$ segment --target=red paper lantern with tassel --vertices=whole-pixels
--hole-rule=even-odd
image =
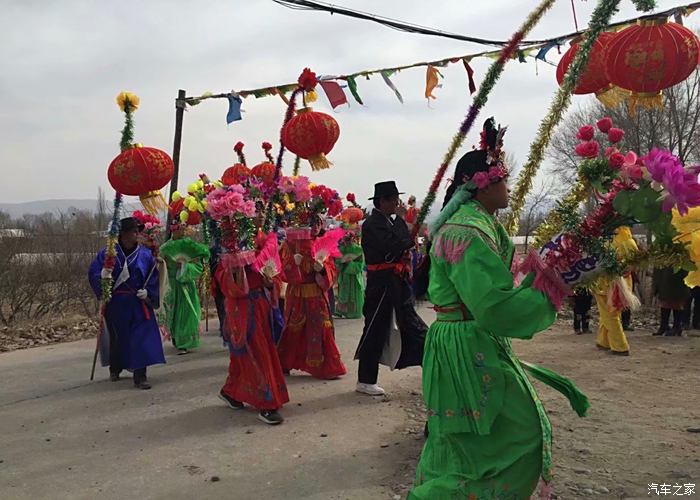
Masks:
[[[237,163],[232,166],[226,169],[223,174],[221,179],[223,184],[228,185],[234,185],[239,184],[251,176],[251,169],[240,163]]]
[[[607,75],[605,69],[606,65],[607,47],[609,43],[616,35],[610,32],[602,32],[595,41],[591,50],[588,62],[578,81],[573,93],[578,95],[604,92],[610,88],[610,80]],[[557,66],[556,73],[557,82],[561,87],[566,72],[577,53],[582,40],[580,37],[573,40],[570,47],[562,57]]]
[[[608,44],[607,73],[612,83],[624,89],[631,91],[630,104],[633,108],[640,104],[646,107],[661,106],[663,102],[661,91],[685,80],[697,68],[700,49],[700,43],[697,37],[692,31],[677,23],[669,22],[665,18],[641,20],[635,25],[618,32]]]
[[[330,152],[339,138],[340,130],[337,121],[328,114],[314,111],[308,106],[299,110],[296,115],[282,129],[281,139],[285,147],[298,156],[309,161],[313,170],[327,169],[332,165],[325,156]]]
[[[132,196],[138,196],[147,212],[154,214],[168,206],[159,190],[169,183],[172,178],[174,170],[173,162],[169,155],[163,151],[155,148],[137,145],[132,148],[125,150],[112,160],[108,168],[108,179],[111,185],[115,190],[123,195]]]
[[[261,180],[265,185],[270,186],[274,183],[276,172],[276,168],[274,164],[269,162],[262,162],[255,166],[251,171],[251,175]]]

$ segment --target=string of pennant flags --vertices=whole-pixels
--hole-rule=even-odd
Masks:
[[[404,102],[403,96],[391,79],[394,74],[404,70],[422,67],[426,67],[426,80],[424,96],[427,100],[436,99],[433,91],[438,87],[443,76],[439,69],[452,64],[462,64],[467,74],[469,92],[473,94],[477,88],[474,71],[470,63],[475,58],[498,58],[501,50],[489,50],[459,56],[370,70],[365,70],[342,75],[320,75],[317,80],[333,109],[344,104],[349,104],[345,88],[349,91],[355,102],[364,106],[358,87],[358,79],[364,78],[369,80],[371,76],[379,75],[400,102]],[[227,99],[229,104],[226,119],[227,125],[242,119],[241,107],[244,99],[252,96],[256,98],[279,96],[284,102],[289,103],[286,95],[298,87],[298,82],[284,84],[215,94],[208,91],[197,97],[187,97],[178,100],[189,106],[195,106],[208,99]],[[561,54],[561,46],[567,41],[582,35],[586,31],[580,31],[545,40],[540,44],[520,49],[514,53],[513,58],[517,58],[521,63],[525,63],[528,57],[556,67],[554,62],[548,60],[547,55],[554,49]],[[644,19],[674,16],[678,19],[689,15],[700,7],[700,2],[694,2],[683,6],[677,6],[662,12],[624,20],[608,26],[617,29],[622,28]]]

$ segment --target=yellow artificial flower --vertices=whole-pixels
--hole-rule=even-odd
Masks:
[[[627,258],[639,251],[636,243],[628,226],[622,226],[616,229],[612,244],[620,257]]]
[[[685,283],[690,287],[700,286],[700,232],[692,232],[688,237],[687,242],[689,243],[686,247],[691,261],[695,264],[698,269],[694,271],[691,271],[685,279]]]
[[[306,104],[311,103],[316,101],[318,96],[315,90],[311,90],[306,92],[305,97]]]
[[[140,102],[139,96],[127,91],[123,91],[116,96],[116,101],[121,111],[125,111],[126,102],[128,101],[130,105],[132,111],[138,109]]]
[[[172,198],[171,196],[173,202],[175,202],[179,201],[182,197],[179,191],[175,191],[174,193],[173,191]]]
[[[293,211],[295,208],[295,204],[293,203],[288,203],[287,206],[287,210],[289,211]]]
[[[181,222],[185,224],[188,219],[189,215],[187,211],[181,211],[179,217]]]
[[[700,207],[689,208],[688,213],[682,217],[676,208],[673,209],[672,214],[672,224],[679,234],[676,238],[678,241],[686,243],[690,242],[694,233],[700,230]]]

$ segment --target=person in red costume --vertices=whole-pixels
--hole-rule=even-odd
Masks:
[[[279,356],[284,371],[288,373],[292,369],[304,371],[319,379],[336,379],[346,373],[346,368],[341,360],[334,338],[334,328],[327,293],[336,277],[336,269],[332,259],[327,259],[323,262],[315,261],[312,251],[313,242],[320,232],[322,225],[321,217],[314,216],[311,229],[288,229],[287,238],[280,248],[280,255],[287,284],[285,303],[285,325],[278,347]]]
[[[284,422],[279,410],[289,399],[283,372],[273,340],[274,311],[277,299],[274,282],[280,278],[265,270],[255,271],[250,264],[240,265],[249,261],[235,254],[223,254],[215,278],[224,296],[226,313],[223,331],[228,340],[230,360],[227,380],[218,396],[233,409],[242,409],[246,403],[259,410],[259,419],[271,426]],[[265,235],[260,233],[256,241],[256,256],[263,250]]]

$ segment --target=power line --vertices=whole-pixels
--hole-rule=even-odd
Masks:
[[[280,5],[295,10],[317,11],[340,15],[373,22],[404,32],[433,36],[475,43],[483,45],[502,47],[507,44],[507,40],[496,40],[458,34],[405,22],[398,20],[323,2],[311,0],[272,0]],[[623,26],[634,21],[666,16],[670,16],[679,11],[692,11],[700,7],[700,2],[695,2],[689,5],[674,7],[665,11],[646,15],[610,24],[611,28]],[[587,30],[578,30],[555,38],[535,40],[525,40],[520,43],[520,47],[527,47],[570,39],[583,34]]]

